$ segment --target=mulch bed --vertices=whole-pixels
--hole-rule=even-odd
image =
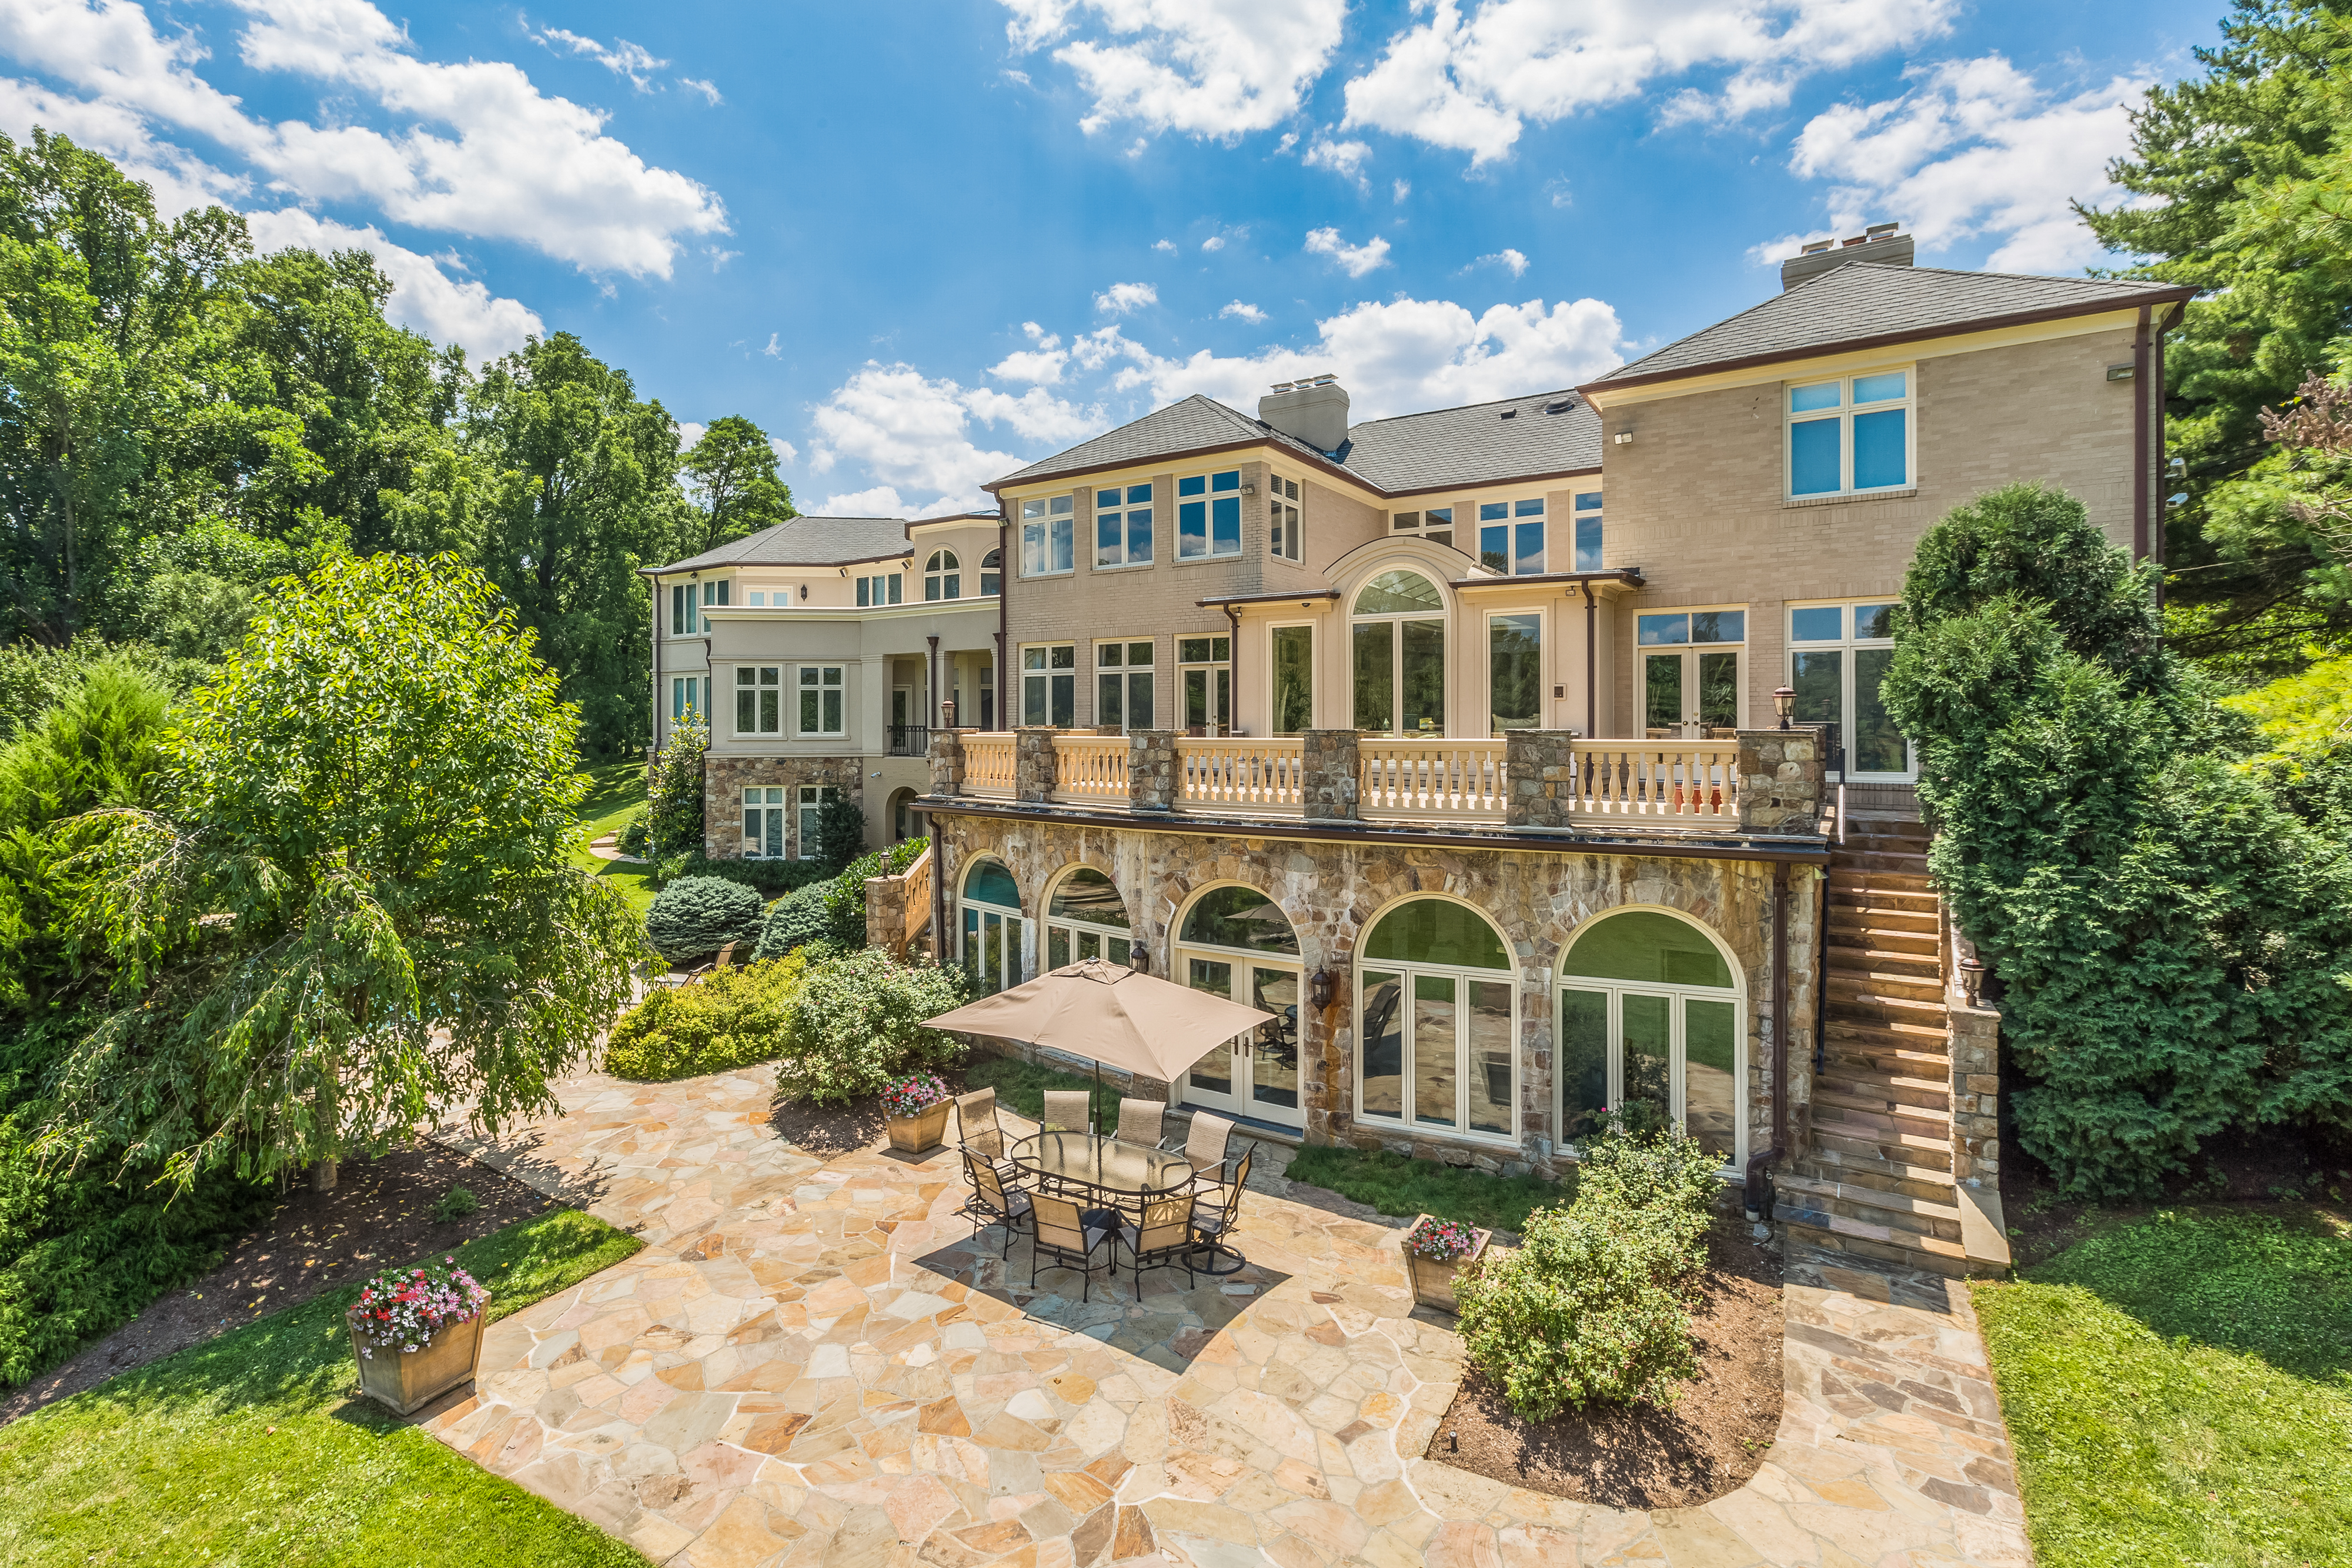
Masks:
[[[782,1142],[814,1157],[828,1160],[872,1148],[887,1137],[887,1119],[877,1095],[869,1095],[844,1104],[817,1104],[777,1099],[772,1104],[768,1126]],[[946,1083],[950,1094],[961,1094],[967,1089],[961,1067],[948,1066],[931,1069]],[[953,1138],[954,1113],[950,1112],[947,1136]]]
[[[0,1425],[112,1377],[390,1267],[489,1234],[553,1206],[553,1200],[464,1155],[425,1144],[373,1160],[352,1159],[341,1163],[338,1186],[323,1194],[299,1184],[286,1193],[268,1223],[233,1243],[224,1262],[189,1285],[159,1298],[131,1322],[0,1400]],[[467,1187],[482,1206],[466,1219],[436,1224],[429,1211],[453,1185]]]
[[[1755,1242],[1736,1215],[1719,1218],[1709,1241],[1710,1267],[1691,1323],[1700,1373],[1668,1410],[1647,1406],[1591,1406],[1532,1426],[1514,1415],[1499,1389],[1473,1370],[1426,1450],[1429,1458],[1528,1490],[1612,1507],[1633,1509],[1680,1508],[1700,1504],[1736,1490],[1756,1472],[1778,1433],[1782,1404],[1781,1260]]]

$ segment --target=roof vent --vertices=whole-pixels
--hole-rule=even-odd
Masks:
[[[1571,397],[1564,397],[1547,402],[1544,406],[1544,412],[1549,414],[1559,414],[1569,411],[1575,406],[1575,400]]]
[[[1900,233],[1897,222],[1871,225],[1863,233],[1839,240],[1818,240],[1802,245],[1800,254],[1782,262],[1781,276],[1784,291],[1852,261],[1864,261],[1878,265],[1912,266],[1914,261],[1914,237]]]
[[[1337,452],[1348,440],[1349,397],[1332,374],[1276,384],[1270,394],[1261,397],[1257,411],[1260,421],[1324,454]]]

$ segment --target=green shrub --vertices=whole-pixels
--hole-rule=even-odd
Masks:
[[[823,800],[817,817],[815,860],[834,873],[859,856],[865,842],[866,817],[860,806],[844,797],[835,796]]]
[[[828,938],[831,926],[830,904],[836,883],[829,881],[813,883],[783,896],[770,906],[763,921],[755,957],[764,959],[784,956],[810,943]],[[856,945],[863,946],[862,925]]]
[[[739,883],[713,877],[688,877],[669,883],[656,895],[646,915],[647,932],[656,948],[673,963],[710,955],[727,943],[745,941],[756,936],[764,904],[756,891]]]
[[[773,859],[712,860],[697,853],[676,856],[657,865],[657,873],[665,882],[685,877],[716,877],[755,888],[769,900],[832,878],[816,862]]]
[[[845,947],[856,948],[866,945],[866,880],[898,874],[922,854],[927,841],[909,839],[856,858],[829,883],[825,902],[827,926],[825,936]]]
[[[703,758],[709,737],[708,728],[689,722],[673,726],[668,745],[662,750],[648,777],[649,842],[655,858],[681,854],[698,854],[703,850],[705,838]]]
[[[838,1103],[877,1092],[892,1075],[914,1068],[936,1067],[960,1060],[965,1048],[953,1035],[922,1027],[922,1020],[957,1007],[967,996],[962,971],[931,965],[903,966],[880,948],[866,948],[827,958],[814,967],[792,1008],[789,1037],[777,1068],[778,1092],[787,1099]]]
[[[430,1212],[430,1217],[435,1223],[450,1223],[468,1218],[480,1210],[480,1202],[468,1187],[455,1185],[438,1199]]]
[[[1720,1158],[1675,1124],[1657,1135],[1644,1136],[1616,1127],[1581,1145],[1577,1170],[1577,1207],[1595,1210],[1604,1208],[1649,1215],[1704,1262],[1703,1241],[1724,1193]]]
[[[649,810],[640,810],[631,815],[618,836],[617,846],[623,854],[642,859],[647,858],[649,843]]]
[[[802,988],[807,967],[803,954],[788,958],[718,970],[679,986],[657,988],[615,1026],[604,1055],[604,1071],[616,1076],[641,1081],[663,1081],[729,1070],[778,1055],[787,1036],[791,1005]]]

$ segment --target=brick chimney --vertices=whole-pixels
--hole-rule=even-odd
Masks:
[[[1899,223],[1885,223],[1869,226],[1863,234],[1841,241],[1824,240],[1806,245],[1798,256],[1786,258],[1780,266],[1784,291],[1851,261],[1908,267],[1914,264],[1914,236],[1898,233]]]
[[[1258,416],[1261,421],[1325,454],[1336,453],[1348,440],[1349,396],[1332,375],[1326,374],[1294,382],[1279,383],[1258,402]]]

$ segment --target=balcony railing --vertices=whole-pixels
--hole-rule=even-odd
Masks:
[[[1054,800],[1090,802],[1109,801],[1124,804],[1129,800],[1129,743],[1125,736],[1064,736],[1055,737],[1055,774],[1051,794]]]
[[[964,761],[964,791],[975,796],[1010,799],[1014,795],[1016,737],[1012,732],[973,733],[961,737]]]
[[[1580,820],[1603,821],[1638,819],[1704,825],[1738,822],[1738,747],[1736,741],[1679,742],[1576,742],[1567,793],[1572,798],[1571,815]]]
[[[1368,737],[1359,742],[1360,807],[1366,820],[1503,820],[1506,802],[1506,743],[1501,739],[1465,740],[1412,737],[1393,739]]]
[[[1303,810],[1303,741],[1296,737],[1225,737],[1213,739],[1186,737],[1176,739],[1177,774],[1174,806],[1178,810],[1295,816]]]
[[[929,729],[928,726],[894,724],[888,727],[887,745],[888,757],[923,757],[928,755],[929,747]]]

